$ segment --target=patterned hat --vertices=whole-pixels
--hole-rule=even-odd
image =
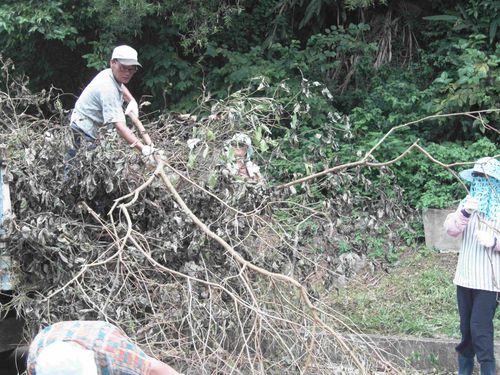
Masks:
[[[485,174],[490,177],[500,180],[500,162],[492,157],[484,157],[478,160],[477,160],[472,169],[468,169],[463,171],[459,173],[460,177],[467,181],[472,181],[474,172],[479,173]]]

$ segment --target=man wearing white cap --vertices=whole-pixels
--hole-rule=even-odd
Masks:
[[[76,103],[72,113],[70,125],[73,131],[75,148],[69,152],[69,158],[74,157],[83,140],[93,143],[99,138],[99,129],[105,126],[113,125],[120,136],[146,156],[150,156],[153,151],[152,146],[144,145],[126,125],[125,114],[132,114],[138,117],[138,104],[126,86],[141,65],[138,61],[137,51],[128,45],[121,45],[114,48],[110,61],[110,67],[100,72],[85,88]],[[128,103],[124,113],[123,106],[124,102]]]
[[[28,375],[181,375],[168,365],[147,355],[117,327],[104,321],[63,321],[47,327],[37,334],[30,346],[27,365],[28,369]]]
[[[457,286],[457,300],[460,319],[461,342],[456,348],[458,355],[458,375],[472,375],[475,356],[479,362],[481,375],[496,375],[496,368],[494,350],[493,320],[499,299],[500,285],[500,162],[492,157],[485,157],[480,159],[475,163],[473,168],[460,172],[460,176],[471,184],[469,194],[461,201],[457,211],[449,215],[444,223],[447,233],[452,236],[463,235],[454,281]]]

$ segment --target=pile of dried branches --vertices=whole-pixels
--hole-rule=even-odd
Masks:
[[[12,304],[27,320],[26,335],[29,340],[47,322],[74,319],[105,319],[119,325],[147,351],[186,373],[318,374],[396,372],[401,371],[357,333],[346,316],[341,316],[323,299],[349,271],[340,261],[339,242],[352,240],[357,232],[367,237],[377,234],[381,225],[391,228],[385,241],[388,246],[401,246],[396,229],[404,227],[411,213],[394,198],[385,198],[381,188],[378,200],[350,195],[349,186],[364,186],[368,192],[376,189],[360,168],[348,169],[317,181],[321,188],[343,191],[320,203],[284,188],[275,188],[270,178],[258,184],[227,174],[224,147],[234,134],[248,131],[257,123],[272,129],[279,107],[269,98],[253,99],[244,95],[230,97],[227,101],[215,103],[206,117],[163,115],[143,121],[156,146],[164,151],[162,162],[153,167],[111,131],[94,150],[81,149],[71,164],[64,158],[71,143],[65,113],[49,93],[31,94],[21,85],[4,79],[10,92],[1,92],[0,125],[3,142],[7,143],[10,155],[10,185],[14,215],[7,222],[9,254],[19,263],[22,281]],[[360,259],[366,252],[366,242],[361,240],[352,248]],[[355,209],[366,214],[355,219],[350,213]],[[390,174],[390,169],[382,168],[380,173]],[[266,163],[258,160],[264,172]]]

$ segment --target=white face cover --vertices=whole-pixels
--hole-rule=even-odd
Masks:
[[[50,344],[40,351],[36,360],[35,369],[37,375],[96,375],[98,374],[93,351],[84,349],[75,343],[65,342],[61,341]]]

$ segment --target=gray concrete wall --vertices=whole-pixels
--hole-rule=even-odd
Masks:
[[[347,339],[357,343],[364,342],[370,343],[376,347],[383,356],[392,363],[405,367],[405,363],[425,374],[433,374],[438,373],[455,374],[457,370],[457,355],[455,351],[455,347],[458,343],[460,339],[417,338],[419,337],[391,336],[369,335],[361,335],[359,336],[349,336]],[[496,359],[500,358],[500,345],[496,344],[494,349]],[[476,362],[476,368],[479,368]]]
[[[443,225],[447,215],[455,211],[455,209],[425,209],[422,214],[425,236],[425,243],[428,248],[434,248],[440,251],[459,251],[462,237],[460,236],[456,238],[447,235],[444,229]]]

